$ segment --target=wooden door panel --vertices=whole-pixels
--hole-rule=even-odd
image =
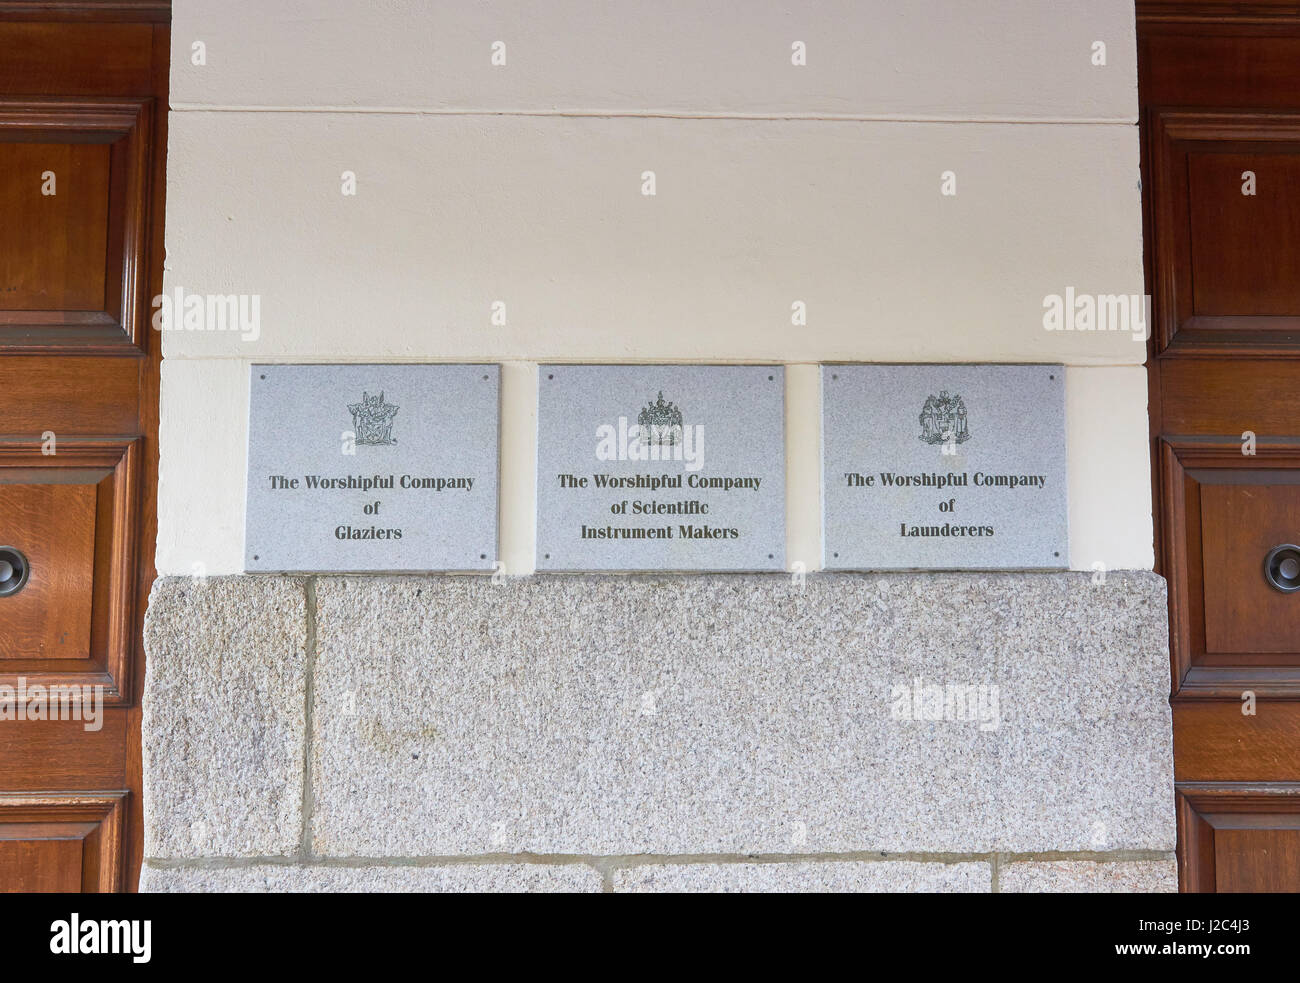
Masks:
[[[93,794],[0,795],[0,892],[60,891],[64,893],[120,891],[123,873],[121,857],[125,792]]]
[[[1175,751],[1175,778],[1177,782],[1289,782],[1300,773],[1300,703],[1286,699],[1270,699],[1247,687],[1232,696],[1214,700],[1178,700],[1173,707],[1173,728]],[[1249,696],[1253,694],[1255,703],[1250,707]]]
[[[137,568],[139,545],[134,518],[139,512],[140,440],[57,438],[53,441],[0,441],[0,537],[26,557],[31,571],[28,585],[19,593],[0,598],[0,613],[11,628],[0,641],[0,685],[16,686],[21,675],[29,684],[99,686],[107,703],[129,703],[133,697],[131,667],[137,655]]]
[[[133,0],[129,3],[0,0],[0,270],[0,546],[15,547],[31,572],[22,591],[0,598],[0,705],[8,716],[0,725],[0,890],[135,890],[143,850],[139,697],[143,687],[142,622],[153,571],[160,340],[149,324],[149,298],[161,293],[170,7],[168,0]],[[0,589],[8,560],[0,553]]]
[[[0,224],[0,305],[0,352],[76,351],[113,353],[142,350],[147,311],[146,228],[148,218],[151,99],[0,98],[0,206],[16,220]]]
[[[1277,589],[1266,575],[1270,549],[1300,540],[1300,8],[1278,2],[1251,4],[1138,0],[1137,11],[1146,270],[1153,325],[1148,362],[1157,569],[1169,583],[1171,678],[1181,888],[1188,891],[1300,891],[1300,594]]]
[[[1292,479],[1287,484],[1208,484],[1201,488],[1201,508],[1205,605],[1206,652],[1217,654],[1256,653],[1300,655],[1300,594],[1284,593],[1271,586],[1266,576],[1264,559],[1275,545],[1300,543],[1300,471],[1280,476]],[[1239,469],[1232,473],[1258,478],[1261,472]]]
[[[69,434],[129,435],[138,431],[142,407],[140,388],[141,363],[134,357],[108,359],[61,354],[57,359],[0,353],[0,364],[3,368],[5,409],[2,433],[17,437],[40,435],[50,431],[57,436]]]
[[[82,720],[7,721],[0,728],[0,775],[6,792],[38,792],[53,789],[81,790],[98,788],[119,789],[129,786],[128,748],[131,710],[118,707],[105,707],[99,729],[88,729]]]
[[[1229,892],[1300,892],[1300,785],[1285,783],[1267,785],[1239,783],[1199,783],[1180,786],[1177,796],[1180,830],[1184,838],[1179,871],[1186,890]]]
[[[1267,697],[1300,697],[1300,593],[1281,593],[1268,584],[1263,563],[1270,549],[1300,536],[1300,441],[1278,439],[1256,445],[1251,454],[1244,454],[1241,440],[1164,436],[1155,445],[1160,461],[1162,561],[1171,599],[1171,649],[1173,692],[1186,698],[1235,697],[1247,689]]]
[[[75,829],[51,827],[47,824],[31,824],[29,829],[0,827],[0,893],[25,893],[44,892],[79,893],[82,879],[83,838],[90,828],[82,823]]]
[[[1294,29],[1282,10],[1274,28],[1244,23],[1245,15],[1235,19],[1226,2],[1218,15],[1202,10],[1200,23],[1194,21],[1195,11],[1185,18],[1179,16],[1179,8],[1191,8],[1195,5],[1138,1],[1139,69],[1142,102],[1147,105],[1176,105],[1210,107],[1277,109],[1295,108],[1297,101],[1294,80],[1295,65],[1300,62],[1300,38],[1287,32]],[[1167,12],[1157,10],[1158,5],[1169,8]]]
[[[93,593],[97,482],[48,484],[0,484],[0,545],[16,548],[29,566],[25,585],[18,593],[0,598],[5,630],[0,637],[0,660],[31,659],[89,659],[92,597]]]
[[[1300,822],[1296,828],[1274,829],[1243,829],[1221,828],[1215,831],[1216,890],[1220,892],[1300,892]]]
[[[150,92],[154,86],[153,27],[147,23],[72,23],[58,17],[60,4],[51,1],[49,15],[36,23],[26,17],[27,11],[0,11],[7,21],[0,23],[0,50],[6,54],[0,61],[0,92],[39,94],[113,94]],[[139,3],[139,20],[170,20],[170,3]]]
[[[1192,316],[1300,316],[1300,281],[1296,264],[1300,257],[1300,156],[1294,155],[1300,144],[1285,146],[1291,153],[1268,153],[1191,152],[1187,158],[1191,258]]]
[[[1238,337],[1234,343],[1225,342],[1216,349],[1206,349],[1202,354],[1221,357],[1162,358],[1155,398],[1163,419],[1163,432],[1172,436],[1217,435],[1236,442],[1239,454],[1242,435],[1248,431],[1265,443],[1284,435],[1294,435],[1299,429],[1294,393],[1296,366],[1279,351],[1266,356],[1238,357],[1232,349],[1247,342],[1255,353],[1266,349],[1271,340],[1249,341]],[[1233,352],[1231,360],[1222,356]]]
[[[1294,273],[1300,266],[1300,115],[1159,108],[1148,113],[1151,239],[1149,255],[1157,352],[1171,348],[1190,353],[1225,345],[1239,346],[1239,354],[1249,354],[1248,348],[1260,342],[1300,348],[1300,286]],[[1247,172],[1254,173],[1253,195],[1243,193]]]
[[[107,144],[10,143],[0,143],[0,213],[6,217],[0,228],[0,305],[9,310],[46,311],[98,311],[104,309],[110,175],[110,154]],[[42,188],[40,196],[31,194],[33,184]]]

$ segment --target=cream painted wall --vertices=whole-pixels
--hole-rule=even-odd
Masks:
[[[1065,292],[1142,294],[1138,131],[1130,125],[1042,125],[210,112],[174,113],[169,156],[168,289],[261,295],[262,336],[252,344],[234,332],[167,332],[166,357],[357,358],[376,356],[480,359],[1032,360],[1098,364],[1139,363],[1146,348],[1124,332],[1047,332],[1042,298]],[[343,170],[357,174],[357,196],[340,194]],[[795,301],[807,304],[807,327],[790,324]],[[944,171],[955,172],[957,195],[940,194]],[[489,321],[495,300],[506,303],[506,326]],[[645,170],[656,172],[656,196],[641,194]]]
[[[538,361],[779,361],[787,364],[788,556],[816,570],[819,548],[817,360],[1067,362],[1071,557],[1075,568],[1151,568],[1152,555],[1143,347],[1124,332],[1046,332],[1042,299],[1051,293],[1142,294],[1132,3],[979,2],[666,3],[557,0],[551,3],[176,2],[168,173],[167,289],[261,297],[261,335],[175,331],[164,335],[158,570],[166,575],[241,571],[248,365],[253,360],[503,361],[501,558],[512,574],[533,569],[535,366]],[[790,66],[791,40],[808,42],[808,66]],[[491,41],[504,39],[508,65],[491,67]],[[341,171],[357,173],[356,197],[340,194]],[[941,172],[956,172],[957,195],[940,194]],[[1107,42],[1107,65],[1091,65],[1093,41]],[[807,304],[807,325],[791,324],[792,302]],[[657,195],[641,195],[644,170],[655,171]],[[506,302],[506,325],[490,323],[492,302]],[[190,63],[194,41],[205,44],[206,66]]]
[[[584,114],[641,113],[876,118],[975,118],[1136,120],[1136,44],[1132,0],[675,0],[174,0],[172,103],[179,108],[222,106],[379,108]],[[1094,40],[1106,43],[1107,67],[1094,68],[1089,57]],[[491,45],[498,40],[506,45],[506,65],[492,66]],[[791,65],[792,44],[806,44],[806,66]],[[206,65],[192,65],[193,42],[206,44]]]

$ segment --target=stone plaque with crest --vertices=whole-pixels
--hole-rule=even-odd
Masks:
[[[778,366],[631,365],[543,365],[539,368],[537,569],[563,571],[729,570],[778,571],[785,568],[784,373]]]
[[[493,570],[497,551],[499,367],[495,365],[406,364],[266,365],[251,366],[245,564],[247,571],[384,571]]]
[[[1064,367],[1059,365],[876,365],[828,365],[823,367],[823,490],[826,568],[844,570],[897,569],[1067,569],[1068,537]]]

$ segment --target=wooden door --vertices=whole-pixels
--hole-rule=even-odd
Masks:
[[[1149,373],[1158,565],[1169,583],[1175,766],[1181,888],[1186,891],[1300,891],[1300,375],[1300,8],[1294,3],[1138,2],[1137,11],[1147,275],[1153,310]]]
[[[160,338],[150,327],[151,298],[161,292],[163,209],[170,10],[169,2],[0,2],[0,717],[0,891],[134,891],[142,854],[141,771],[139,701],[143,683],[142,620],[153,573]]]

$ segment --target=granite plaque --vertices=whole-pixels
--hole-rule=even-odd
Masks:
[[[539,570],[643,571],[650,570],[781,570],[785,568],[784,371],[776,366],[684,366],[542,365],[539,369],[537,566]]]
[[[499,367],[495,365],[275,365],[254,365],[251,372],[245,557],[246,571],[383,571],[492,570],[496,561],[499,406]]]
[[[1060,569],[1068,567],[1067,497],[1063,367],[1059,365],[832,365],[823,367],[823,494],[825,525],[825,566],[829,569]]]

